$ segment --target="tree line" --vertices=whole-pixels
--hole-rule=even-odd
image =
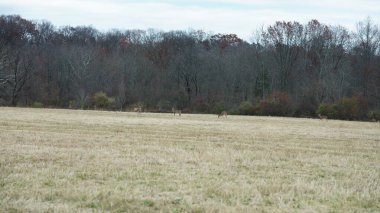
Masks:
[[[235,34],[211,34],[198,30],[164,32],[159,30],[113,30],[106,32],[101,32],[89,26],[67,26],[58,28],[46,21],[35,21],[27,20],[17,15],[2,15],[0,19],[0,105],[9,106],[37,106],[86,109],[99,108],[114,110],[123,110],[138,106],[150,111],[169,111],[173,106],[186,112],[201,113],[219,113],[225,109],[233,114],[294,116],[311,117],[321,113],[333,118],[350,119],[379,119],[380,97],[380,28],[369,18],[359,22],[355,31],[350,31],[344,27],[327,25],[315,20],[305,23],[279,21],[265,28],[259,29],[253,34],[251,42],[244,41]]]

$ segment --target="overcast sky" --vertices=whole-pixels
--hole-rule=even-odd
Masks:
[[[57,26],[69,25],[73,26],[82,25],[90,25],[100,30],[105,31],[111,29],[146,29],[151,28],[165,30],[174,30],[201,29],[208,32],[221,33],[236,33],[239,37],[248,40],[253,31],[263,26],[267,26],[279,20],[306,22],[312,19],[316,19],[326,24],[341,25],[353,30],[358,22],[370,16],[375,23],[380,24],[380,0],[252,0],[160,0],[154,1],[148,0],[33,0],[0,0],[0,15],[18,14],[27,19],[38,20],[47,20]]]

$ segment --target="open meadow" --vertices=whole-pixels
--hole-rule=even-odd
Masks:
[[[380,212],[380,123],[309,119],[248,116],[230,116],[226,119],[213,115],[184,114],[180,117],[167,114],[71,110],[16,108],[0,108],[0,212],[172,212]]]

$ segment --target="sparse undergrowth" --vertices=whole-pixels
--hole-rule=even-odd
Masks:
[[[268,117],[258,117],[230,116],[226,119],[218,119],[216,115],[184,115],[175,118],[172,114],[130,113],[95,111],[8,108],[0,108],[0,212],[39,212],[43,211],[62,212],[86,211],[137,212],[280,212],[380,212],[380,127],[378,123]]]

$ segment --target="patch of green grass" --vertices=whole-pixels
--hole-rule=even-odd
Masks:
[[[149,207],[150,207],[154,206],[154,202],[152,200],[146,199],[147,200],[143,200],[143,205]]]
[[[86,206],[86,207],[94,209],[98,209],[102,207],[101,206],[98,202],[93,201],[91,202],[87,205]]]

